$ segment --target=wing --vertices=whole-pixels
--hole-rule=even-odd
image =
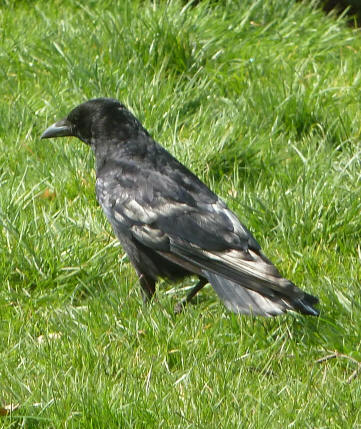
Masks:
[[[248,230],[217,196],[195,176],[164,150],[158,153],[156,165],[148,160],[118,160],[112,168],[109,164],[105,170],[99,172],[96,186],[98,200],[108,218],[119,235],[125,234],[171,261],[207,278],[227,307],[236,312],[272,315],[292,309],[310,314],[318,314],[311,306],[318,300],[306,294],[291,282],[283,278],[271,262],[262,254],[260,246]]]
[[[237,218],[215,194],[195,176],[179,163],[162,163],[162,169],[151,168],[144,163],[120,160],[99,173],[96,184],[97,198],[111,223],[124,231],[130,230],[134,237],[150,247],[161,250],[171,250],[173,242],[175,246],[184,243],[186,247],[191,246],[210,251],[221,251],[232,248],[246,251],[250,247],[256,250],[260,249],[259,245],[246,228],[239,222]]]

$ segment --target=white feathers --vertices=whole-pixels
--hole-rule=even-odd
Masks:
[[[249,234],[247,230],[242,225],[239,220],[233,212],[229,210],[224,202],[219,198],[215,204],[211,204],[213,208],[216,213],[220,213],[224,215],[228,218],[232,225],[235,233],[239,235],[240,237],[244,238],[248,238]]]
[[[147,225],[137,226],[139,225],[134,225],[131,229],[133,236],[145,245],[151,246],[153,248],[159,250],[163,249],[168,250],[169,246],[169,241],[168,236],[158,229],[151,227]]]
[[[303,296],[303,292],[287,279],[282,278],[276,267],[272,264],[262,259],[261,256],[249,249],[249,254],[252,258],[251,260],[245,259],[243,253],[240,251],[233,249],[228,251],[216,252],[203,251],[203,253],[210,258],[224,263],[225,265],[237,270],[242,273],[259,280],[261,285],[265,286],[265,283],[269,285],[270,289],[284,293],[288,296],[293,296],[294,298]]]
[[[250,249],[248,255],[250,258],[250,260],[245,258],[244,254],[238,250],[233,249],[225,251],[219,252],[215,252],[203,251],[210,257],[226,263],[250,274],[258,277],[262,277],[264,280],[273,281],[275,280],[275,277],[280,278],[280,275],[278,271],[274,266],[270,264],[265,262],[261,257],[251,250]]]
[[[158,217],[157,213],[156,213],[145,206],[143,206],[135,200],[127,200],[122,206],[122,210],[125,215],[130,219],[139,222],[139,221],[146,224],[150,224],[155,221]]]

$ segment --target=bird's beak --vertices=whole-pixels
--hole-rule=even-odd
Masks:
[[[63,119],[53,124],[45,130],[45,132],[41,135],[41,139],[42,139],[67,136],[73,136],[73,129],[72,125],[67,119]]]

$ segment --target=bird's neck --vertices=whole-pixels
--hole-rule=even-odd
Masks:
[[[98,173],[104,165],[107,159],[108,148],[105,146],[101,146],[92,144],[91,147],[94,153],[95,157],[96,165],[95,164],[96,170],[96,174],[98,177]]]

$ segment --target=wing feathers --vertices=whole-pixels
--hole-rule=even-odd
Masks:
[[[317,298],[304,292],[288,280],[282,277],[274,266],[261,254],[249,253],[254,258],[250,261],[247,254],[234,249],[214,256],[214,252],[205,252],[193,247],[184,248],[171,242],[172,253],[176,254],[187,261],[188,266],[193,265],[193,272],[201,271],[211,284],[220,298],[224,301],[227,308],[236,313],[272,316],[283,313],[288,310],[294,310],[306,314],[317,316],[319,312],[312,307],[319,302]]]
[[[171,251],[181,256],[201,268],[219,275],[236,283],[241,284],[250,289],[269,297],[274,297],[276,293],[281,293],[291,297],[302,297],[304,293],[291,282],[281,277],[275,268],[278,275],[272,276],[265,273],[265,264],[258,261],[249,261],[246,254],[240,251],[236,251],[238,256],[237,263],[233,263],[226,257],[224,257],[224,253],[207,252],[195,247],[188,246],[171,240]],[[233,254],[232,260],[236,260]]]

